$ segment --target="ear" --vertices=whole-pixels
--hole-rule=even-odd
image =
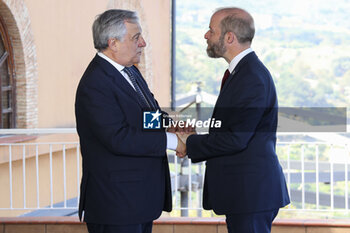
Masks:
[[[232,32],[227,32],[225,36],[225,41],[226,39],[227,43],[232,44],[236,39],[236,37],[234,33]]]
[[[119,50],[119,41],[117,39],[113,38],[112,38],[108,40],[108,46],[110,50],[111,48],[111,50],[116,52],[117,51]]]

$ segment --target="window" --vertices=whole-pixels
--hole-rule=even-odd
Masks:
[[[0,93],[1,91],[0,100],[0,115],[1,113],[0,122],[0,128],[16,128],[16,115],[15,111],[16,107],[15,94],[14,68],[12,48],[5,25],[1,17],[0,18]]]

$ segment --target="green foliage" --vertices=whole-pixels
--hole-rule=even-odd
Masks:
[[[253,42],[253,49],[271,72],[275,82],[280,106],[326,107],[331,106],[340,106],[349,107],[350,91],[349,85],[350,81],[350,30],[350,22],[347,18],[350,11],[350,2],[341,0],[336,5],[327,0],[318,0],[316,5],[300,0],[295,1],[291,10],[290,1],[269,0],[265,1],[240,0],[235,2],[236,6],[246,9],[254,16],[256,25],[256,35]],[[208,58],[206,54],[206,42],[203,36],[207,30],[212,12],[219,7],[232,5],[232,1],[226,0],[208,1],[210,0],[194,1],[177,0],[176,31],[176,93],[180,94],[188,92],[194,82],[201,81],[204,91],[217,95],[219,91],[222,76],[228,65],[223,59],[216,59]]]
[[[342,77],[346,72],[350,70],[350,57],[341,57],[339,58],[334,60],[333,63],[333,71],[335,76],[338,77]]]
[[[206,51],[207,44],[204,35],[208,29],[210,18],[215,8],[234,5],[248,10],[255,17],[256,33],[252,47],[262,61],[270,71],[275,82],[280,106],[293,107],[350,107],[350,21],[348,17],[350,10],[350,1],[340,0],[335,3],[328,0],[305,1],[301,0],[290,1],[284,0],[267,0],[263,1],[249,0],[238,0],[233,2],[229,0],[205,0],[197,1],[177,0],[176,31],[176,94],[184,94],[191,90],[192,84],[199,81],[203,83],[201,90],[217,95],[219,91],[222,76],[228,65],[223,59],[216,59],[208,58]],[[330,161],[331,146],[325,145],[309,145],[301,146],[298,144],[289,146],[277,145],[277,153],[280,160],[292,160],[301,161],[303,156],[305,162],[315,161],[317,156],[320,163]],[[349,213],[335,213],[330,211],[320,212],[302,212],[296,213],[296,209],[301,207],[301,203],[294,203],[279,213],[279,218],[343,218],[350,217]],[[289,188],[316,192],[316,183],[306,183],[304,187],[299,184],[291,184]],[[333,194],[344,195],[346,182],[333,182]],[[323,183],[318,183],[319,193],[330,193],[332,185]],[[210,211],[202,211],[202,216],[208,217],[216,215]],[[314,204],[305,204],[305,208],[316,209]],[[178,216],[181,211],[174,211],[171,215]],[[320,209],[329,210],[327,206],[319,206]],[[192,211],[189,216],[196,216],[196,212]],[[293,140],[299,140],[294,135]],[[290,172],[300,172],[295,169]],[[315,172],[310,170],[304,172]]]

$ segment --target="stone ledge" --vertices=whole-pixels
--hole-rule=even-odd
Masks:
[[[0,224],[84,224],[84,223],[79,221],[78,217],[65,217],[51,216],[53,217],[47,216],[49,217],[0,217]]]
[[[276,219],[273,224],[273,226],[284,226],[307,227],[350,227],[350,220],[342,219],[325,219],[315,220],[307,219],[303,220],[299,219]],[[0,225],[3,224],[86,224],[79,221],[78,217],[0,217]],[[225,218],[198,218],[176,217],[167,217],[165,218],[161,218],[154,221],[154,225],[225,225]]]
[[[350,219],[304,219],[306,220],[300,219],[276,219],[273,224],[275,226],[293,226],[312,227],[350,227]]]

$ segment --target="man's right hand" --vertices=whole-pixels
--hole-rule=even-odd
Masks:
[[[179,138],[179,134],[178,136],[177,134],[178,142],[176,150],[176,154],[179,158],[183,158],[185,157],[187,152],[186,151],[186,144]]]

